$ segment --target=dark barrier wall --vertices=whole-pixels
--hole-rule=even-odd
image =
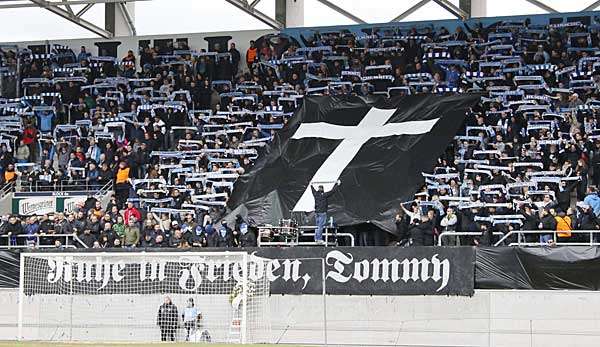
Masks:
[[[475,250],[470,247],[420,247],[408,248],[386,247],[375,247],[297,248],[263,248],[246,250],[261,257],[273,259],[267,271],[259,276],[268,276],[271,282],[271,294],[322,294],[322,259],[325,259],[326,290],[328,294],[343,295],[472,295],[474,290],[474,272]],[[5,260],[5,265],[0,267],[0,287],[17,287],[19,274],[19,255],[11,251],[0,252],[0,258]],[[139,267],[132,265],[118,282],[101,283],[102,294],[111,292],[111,288],[117,288],[125,285],[130,287],[135,281],[139,281]],[[166,278],[160,283],[152,283],[156,290],[181,291],[167,286],[180,282],[178,276],[182,272],[171,268],[182,265],[176,261],[164,265],[171,269],[167,274],[174,278]],[[56,291],[62,282],[53,282],[37,288],[38,291]],[[52,271],[44,261],[35,266],[45,276]],[[178,251],[173,257],[184,254]],[[205,280],[209,280],[205,274],[201,274]],[[79,283],[74,283],[76,289]]]
[[[19,269],[20,253],[13,251],[0,251],[0,288],[14,288],[19,287]]]
[[[326,260],[327,292],[331,294],[350,295],[448,295],[471,295],[474,289],[565,289],[600,290],[600,247],[524,248],[418,247],[412,248],[379,247],[297,248],[270,248],[250,249],[246,250],[262,257],[275,259],[265,276],[270,276],[272,294],[320,294],[322,290],[321,258]],[[19,280],[19,253],[14,251],[0,251],[0,288],[17,288]]]
[[[600,286],[600,248],[596,247],[530,248],[514,248],[503,247],[499,248],[479,248],[476,252],[475,282],[478,289],[534,289],[541,290],[564,289],[598,290]]]

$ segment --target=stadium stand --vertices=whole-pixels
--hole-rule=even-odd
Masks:
[[[48,216],[4,216],[0,232],[12,245],[31,243],[62,246],[64,239],[32,236],[75,233],[86,247],[232,247],[256,245],[256,236],[241,216],[233,226],[217,224],[236,179],[251,168],[263,149],[308,95],[407,95],[421,93],[481,93],[481,102],[469,112],[465,125],[431,172],[423,173],[425,184],[412,201],[400,206],[396,221],[398,236],[391,244],[408,245],[479,245],[593,243],[600,239],[588,230],[600,230],[600,201],[596,188],[600,183],[600,133],[597,128],[600,37],[597,25],[578,22],[544,25],[515,20],[471,27],[461,22],[452,32],[443,27],[414,28],[405,32],[393,27],[359,35],[346,30],[316,32],[301,44],[280,34],[254,41],[246,53],[217,46],[215,52],[197,51],[190,47],[144,48],[137,57],[131,50],[123,59],[91,55],[82,48],[53,45],[50,54],[4,48],[0,52],[0,68],[11,66],[19,58],[22,98],[0,99],[0,166],[2,182],[18,192],[88,190],[90,197],[71,213]],[[101,190],[114,189],[114,196],[104,209],[94,195]]]

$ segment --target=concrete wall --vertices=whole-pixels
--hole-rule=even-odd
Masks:
[[[474,297],[415,296],[386,297],[382,296],[327,296],[328,342],[332,344],[347,344],[361,346],[398,346],[402,345],[435,346],[459,346],[556,347],[600,346],[600,292],[572,291],[477,290]],[[312,343],[319,344],[323,342],[323,298],[319,296],[273,295],[270,299],[273,341],[280,343]],[[0,339],[14,339],[16,334],[17,308],[17,290],[1,290],[0,295]]]
[[[12,202],[14,194],[11,192],[7,194],[0,198],[0,214],[2,215],[11,214],[12,212]]]

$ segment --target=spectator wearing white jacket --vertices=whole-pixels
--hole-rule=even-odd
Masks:
[[[452,207],[447,207],[445,216],[441,219],[440,224],[444,232],[455,232],[456,226],[458,220],[454,210]],[[457,235],[457,237],[452,237],[448,238],[447,245],[452,246],[460,246],[460,239]]]

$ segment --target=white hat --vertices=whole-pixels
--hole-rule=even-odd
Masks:
[[[591,206],[586,203],[582,201],[580,201],[576,203],[576,206],[582,208],[582,209],[586,209],[591,208],[589,207]]]

